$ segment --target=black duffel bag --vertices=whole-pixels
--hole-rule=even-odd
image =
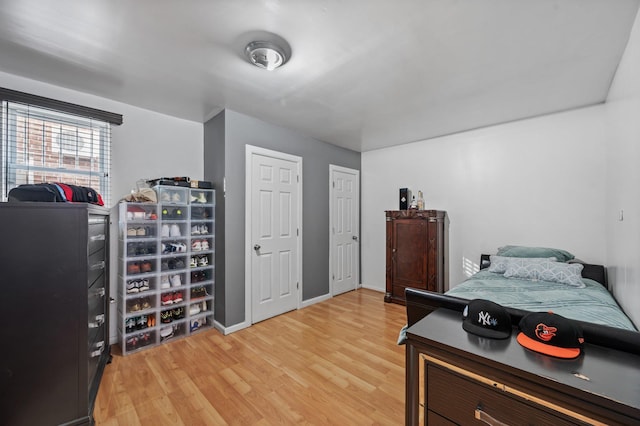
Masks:
[[[66,201],[54,184],[23,184],[11,189],[8,194],[8,202],[22,202],[26,201],[35,202],[64,202]]]

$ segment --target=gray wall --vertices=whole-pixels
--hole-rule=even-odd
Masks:
[[[226,311],[225,306],[225,286],[217,283],[224,283],[225,267],[224,247],[225,235],[225,199],[223,190],[225,155],[225,110],[207,122],[204,126],[204,162],[205,166],[204,177],[213,183],[216,190],[215,227],[215,275],[214,314],[216,321],[225,324]]]
[[[211,169],[219,166],[219,162],[209,157],[208,152],[224,155],[224,175],[226,179],[226,189],[224,213],[216,212],[216,223],[224,214],[224,234],[216,232],[216,250],[224,255],[224,279],[216,273],[216,311],[220,302],[225,305],[219,309],[224,313],[224,320],[217,310],[216,319],[227,327],[244,321],[245,285],[245,168],[246,144],[300,156],[303,160],[303,243],[302,276],[303,301],[329,294],[329,164],[360,170],[360,153],[331,145],[287,128],[279,127],[227,109],[224,115],[224,126],[210,122],[221,118],[217,116],[205,125],[205,177],[214,181],[220,172]],[[214,136],[224,127],[224,147],[220,148],[216,143],[220,136]],[[216,188],[222,188],[222,184],[216,184]],[[216,256],[216,270],[219,264]],[[223,244],[219,237],[225,238]]]

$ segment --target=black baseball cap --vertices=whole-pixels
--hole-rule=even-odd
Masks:
[[[544,354],[560,358],[571,359],[579,356],[583,346],[584,340],[581,328],[573,321],[562,316],[549,312],[537,312],[525,315],[521,320],[519,324],[520,332],[517,337],[518,343],[528,349]]]
[[[474,299],[464,308],[462,325],[464,330],[479,336],[497,339],[505,339],[510,336],[512,328],[511,317],[504,307],[491,301],[482,299]]]

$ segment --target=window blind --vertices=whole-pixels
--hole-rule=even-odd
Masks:
[[[109,123],[102,121],[21,103],[6,101],[2,101],[2,193],[5,201],[10,189],[21,184],[29,184],[55,182],[91,187],[101,194],[107,206],[110,200],[111,134]]]

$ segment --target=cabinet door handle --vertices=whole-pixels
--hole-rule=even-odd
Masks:
[[[104,241],[106,238],[105,234],[98,234],[100,235],[91,236],[90,239],[92,241]]]
[[[105,261],[99,261],[101,262],[97,262],[97,263],[90,266],[90,270],[103,269],[104,269],[106,265]]]
[[[105,347],[104,345],[104,341],[101,341],[97,343],[96,344],[97,349],[91,352],[90,353],[90,357],[97,357],[101,355],[104,351]]]
[[[88,324],[89,328],[97,328],[101,326],[105,321],[105,316],[104,314],[100,314],[95,317],[95,322],[91,322]]]
[[[490,415],[484,411],[483,411],[481,406],[477,406],[475,410],[475,419],[479,420],[491,426],[510,426],[505,423],[501,422]]]

